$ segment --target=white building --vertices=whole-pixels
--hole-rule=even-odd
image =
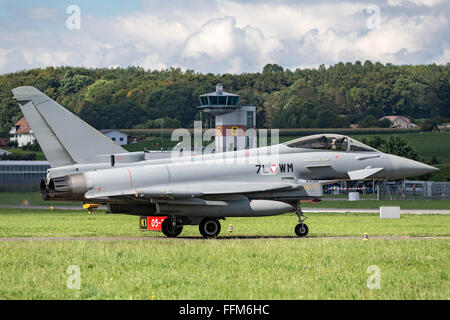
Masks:
[[[440,132],[441,131],[450,131],[450,123],[444,123],[442,124],[437,126]]]
[[[104,135],[119,145],[124,145],[128,143],[127,139],[128,137],[126,134],[120,131],[112,129],[103,129],[105,130],[100,130]]]
[[[22,147],[29,144],[34,144],[34,143],[36,139],[25,117],[22,117],[11,129],[9,133],[13,136],[10,139],[10,141],[17,142],[19,147]]]
[[[413,123],[412,122],[410,119],[404,116],[385,116],[380,119],[380,120],[387,119],[391,122],[391,127],[396,128],[406,128],[417,127],[417,125]]]

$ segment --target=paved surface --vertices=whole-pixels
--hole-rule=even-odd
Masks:
[[[318,208],[304,207],[302,209],[304,213],[315,212],[327,212],[344,213],[348,212],[357,213],[379,213],[379,209],[371,209],[333,208]],[[450,214],[450,209],[401,209],[400,212],[402,214]],[[43,209],[48,210],[50,206],[34,206],[12,205],[0,205],[0,208],[8,208],[31,209]],[[84,210],[79,206],[55,206],[55,209],[64,210]],[[100,206],[99,209],[102,210],[106,210],[106,207]]]
[[[7,208],[26,209],[42,209],[49,210],[50,206],[40,206],[30,205],[26,206],[22,205],[1,205],[0,203],[0,208]],[[83,209],[82,209],[82,205],[78,206],[60,206],[56,205],[55,208],[55,209],[64,210],[85,210]],[[102,210],[106,210],[106,207],[102,206],[100,206],[99,209]]]
[[[311,212],[331,212],[344,213],[348,212],[359,213],[379,213],[379,209],[358,209],[326,208],[302,208],[302,211],[306,213]],[[450,209],[401,209],[400,212],[402,214],[450,214]]]
[[[201,237],[189,237],[167,238],[163,236],[107,236],[103,237],[22,237],[0,238],[0,242],[34,241],[113,241],[134,241],[169,240],[177,239],[190,240],[197,240],[208,241]],[[219,237],[215,240],[255,239],[296,239],[300,240],[317,239],[338,239],[363,240],[362,236],[309,236],[302,238],[295,236],[230,236],[228,237]],[[432,236],[428,237],[422,236],[413,237],[407,236],[369,236],[369,240],[417,240],[440,239],[450,239],[450,236]]]

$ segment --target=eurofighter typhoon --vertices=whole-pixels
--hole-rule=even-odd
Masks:
[[[341,180],[373,180],[396,179],[421,175],[438,170],[432,166],[397,156],[383,153],[346,136],[331,134],[308,136],[273,146],[206,155],[152,160],[147,160],[144,152],[128,152],[34,87],[25,86],[12,89],[13,94],[30,125],[51,167],[48,171],[46,179],[41,182],[41,193],[44,200],[78,201],[85,203],[107,205],[108,213],[144,216],[167,216],[160,227],[167,237],[176,237],[181,233],[184,225],[199,225],[200,234],[207,239],[217,237],[221,229],[220,220],[229,217],[256,217],[276,215],[291,212],[297,212],[299,221],[294,230],[299,237],[307,235],[308,229],[300,205],[301,201],[319,201],[322,196],[322,185]]]

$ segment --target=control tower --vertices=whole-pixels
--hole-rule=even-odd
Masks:
[[[217,84],[215,92],[200,95],[200,101],[201,105],[198,107],[201,111],[215,116],[215,152],[221,152],[232,151],[256,147],[256,107],[248,105],[239,105],[239,95],[233,94],[223,91],[223,84]]]

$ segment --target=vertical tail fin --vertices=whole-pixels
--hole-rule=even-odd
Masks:
[[[98,131],[34,87],[26,86],[11,89],[17,102],[18,101],[20,108],[34,133],[47,159],[52,167],[57,167],[75,164],[76,163],[92,163],[99,162],[98,155],[124,153],[128,152]]]

